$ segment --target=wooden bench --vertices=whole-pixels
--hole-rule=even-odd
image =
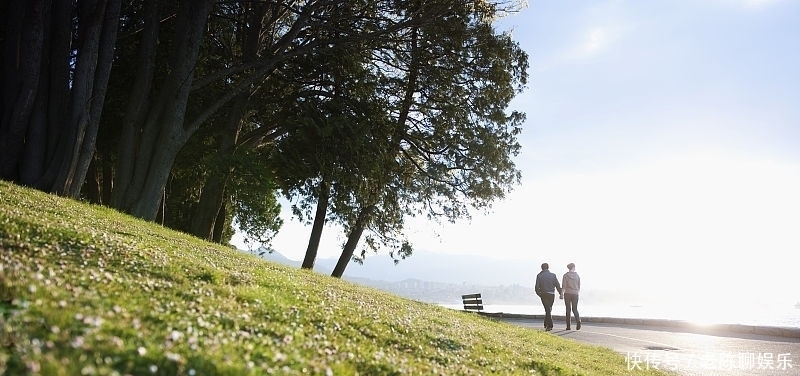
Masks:
[[[483,305],[482,298],[480,293],[475,294],[470,294],[462,295],[462,299],[464,310],[469,311],[483,311]]]

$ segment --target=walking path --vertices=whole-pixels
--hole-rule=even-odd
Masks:
[[[675,372],[681,375],[732,375],[736,376],[755,375],[800,375],[800,328],[757,327],[741,325],[697,325],[680,321],[635,319],[595,318],[583,317],[581,331],[565,330],[564,316],[554,316],[555,328],[549,333],[581,342],[610,348],[624,355],[628,368],[655,368]],[[543,331],[543,315],[523,315],[496,313],[485,313],[484,315],[517,325]]]

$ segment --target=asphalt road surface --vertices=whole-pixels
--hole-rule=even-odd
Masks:
[[[726,333],[700,334],[682,330],[678,327],[584,322],[580,331],[574,330],[566,331],[563,322],[556,321],[556,325],[551,334],[586,343],[610,348],[624,355],[628,369],[649,367],[674,372],[680,375],[735,375],[770,375],[789,376],[800,375],[800,337],[773,336],[748,333]],[[537,330],[543,330],[542,320],[537,319],[499,318],[503,321]]]

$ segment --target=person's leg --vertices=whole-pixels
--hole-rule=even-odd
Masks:
[[[553,328],[552,311],[552,307],[554,303],[554,294],[544,294],[545,304],[545,327],[549,330]]]
[[[565,294],[564,296],[564,300],[566,308],[565,320],[566,322],[566,330],[571,330],[571,311],[572,309],[571,304],[571,300],[569,297],[570,294]]]
[[[572,300],[572,310],[576,319],[576,329],[580,331],[581,325],[581,321],[580,317],[577,306],[578,308],[579,295],[575,294]]]
[[[542,294],[538,297],[540,297],[540,299],[545,311],[545,319],[543,323],[544,328],[546,329],[548,328],[547,319],[546,320],[547,316],[548,308],[546,294]]]

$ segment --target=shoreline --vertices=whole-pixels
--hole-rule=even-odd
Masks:
[[[762,335],[775,337],[800,338],[800,327],[762,326],[738,324],[699,324],[681,320],[604,317],[582,317],[582,322],[587,323],[616,324],[649,327],[656,329],[668,328],[696,334],[729,335],[734,333],[739,334]],[[488,317],[502,319],[515,319],[544,320],[544,314],[521,314],[498,312],[476,312],[479,314]],[[565,315],[552,315],[554,321],[564,323]]]

